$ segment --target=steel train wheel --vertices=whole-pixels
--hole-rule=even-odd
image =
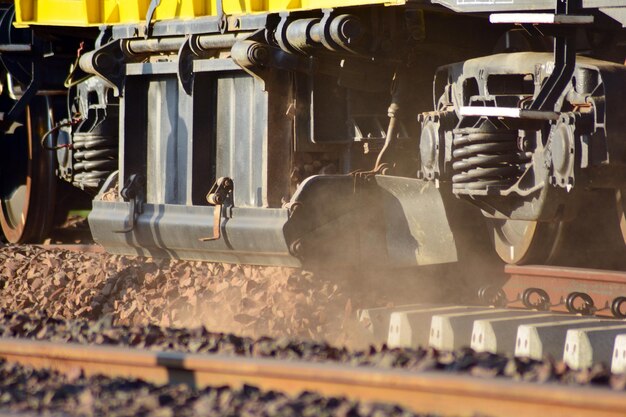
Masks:
[[[558,244],[563,224],[562,222],[552,223],[547,223],[531,221],[489,219],[492,228],[495,248],[501,259],[508,263],[515,264],[548,263],[553,256]]]
[[[617,205],[622,218],[622,235],[620,236],[615,215],[615,193],[608,189],[591,191],[584,199],[584,203],[575,218],[570,221],[544,222],[501,220],[489,220],[492,225],[495,247],[498,254],[506,263],[523,264],[549,264],[566,266],[609,269],[626,269],[626,257],[622,256],[626,249],[626,220],[624,214],[626,207],[620,199]]]
[[[51,110],[49,100],[43,97],[35,97],[25,111],[20,124],[16,123],[3,134],[0,156],[0,225],[5,239],[12,243],[33,243],[42,241],[48,235],[54,216],[56,185],[54,153],[46,151],[39,145],[39,139],[49,129],[51,122],[50,114]]]

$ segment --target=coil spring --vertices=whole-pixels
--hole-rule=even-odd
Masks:
[[[507,188],[515,183],[523,171],[523,165],[530,161],[530,154],[524,154],[518,150],[517,141],[518,136],[516,131],[499,130],[493,131],[487,131],[475,128],[454,130],[453,149],[453,170],[456,174],[452,176],[453,188],[456,192],[475,190],[485,190],[489,187]]]
[[[73,168],[74,172],[73,181],[73,185],[79,188],[97,190],[111,173],[117,169],[118,161],[118,145],[117,140],[113,133],[111,123],[106,120],[90,132],[76,132],[73,136]]]

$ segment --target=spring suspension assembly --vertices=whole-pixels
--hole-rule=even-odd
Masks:
[[[454,192],[458,194],[471,194],[477,191],[487,191],[491,189],[506,189],[513,185],[520,177],[524,171],[525,165],[531,160],[531,154],[520,151],[518,147],[518,136],[517,131],[497,129],[489,126],[476,128],[463,128],[454,130],[453,149],[453,162],[452,166],[454,173],[452,179]]]
[[[117,138],[118,120],[116,107],[109,106],[105,117],[99,117],[92,121],[88,119],[86,122],[93,122],[81,124],[73,136],[73,185],[83,189],[97,191],[110,173],[117,169],[118,161],[118,147]]]
[[[68,112],[73,115],[71,120],[61,122],[54,130],[59,129],[56,138],[56,146],[47,149],[53,149],[57,151],[58,170],[59,176],[79,188],[95,194],[112,172],[118,169],[118,141],[119,107],[117,99],[109,94],[110,89],[102,81],[95,77],[91,77],[76,86],[76,94],[73,100],[73,104]]]

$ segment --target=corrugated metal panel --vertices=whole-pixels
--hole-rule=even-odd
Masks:
[[[268,207],[268,93],[263,90],[260,82],[242,71],[219,71],[202,73],[198,77],[192,97],[183,92],[175,75],[163,73],[172,69],[168,62],[148,65],[138,63],[128,71],[135,74],[142,64],[146,76],[128,76],[126,89],[132,88],[133,93],[124,96],[124,171],[141,172],[145,168],[147,202],[154,204],[206,205],[205,196],[216,177],[228,176],[234,180],[234,202],[236,207]],[[145,159],[136,156],[144,153]]]
[[[191,200],[189,179],[191,166],[190,159],[191,119],[191,98],[184,94],[179,94],[178,80],[174,77],[164,77],[149,82],[147,93],[148,97],[147,150],[147,202],[159,204],[189,204]]]
[[[263,92],[258,81],[246,74],[217,79],[217,89],[218,93],[216,134],[217,144],[217,177],[226,176],[235,179],[235,207],[258,207],[267,206],[266,174],[267,154],[267,93]]]

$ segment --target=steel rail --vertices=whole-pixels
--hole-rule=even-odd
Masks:
[[[594,269],[537,265],[507,265],[504,272],[510,277],[502,288],[511,307],[522,307],[521,298],[524,291],[528,288],[540,288],[548,294],[551,300],[550,310],[559,311],[568,311],[563,301],[568,295],[574,292],[583,292],[589,295],[593,299],[595,306],[593,313],[602,316],[612,316],[611,305],[615,298],[626,296],[626,272]]]
[[[162,352],[116,347],[68,344],[16,339],[0,338],[0,358],[35,367],[48,367],[64,372],[75,373],[78,367],[87,375],[102,374],[115,377],[135,377],[158,384],[183,383],[198,387],[228,385],[237,387],[247,383],[268,390],[278,390],[291,394],[296,394],[306,390],[319,392],[325,395],[340,396],[361,400],[396,403],[417,412],[437,413],[443,415],[467,416],[481,414],[497,417],[563,416],[572,417],[623,417],[626,413],[626,394],[614,392],[608,389],[519,382],[501,378],[480,378],[444,372],[412,372],[404,370],[387,370],[368,367],[355,367],[326,363],[317,363],[173,352]]]

